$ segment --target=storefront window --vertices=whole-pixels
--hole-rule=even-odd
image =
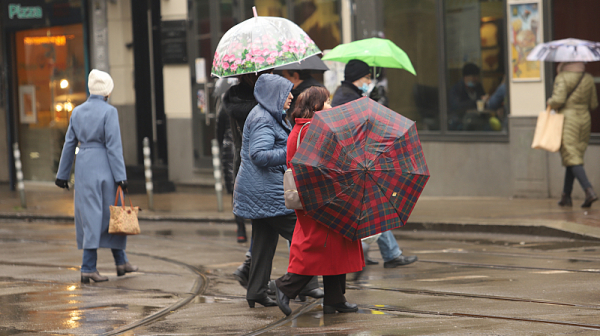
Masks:
[[[389,105],[391,109],[417,122],[418,130],[440,131],[440,112],[438,100],[439,95],[438,70],[438,44],[436,36],[436,0],[411,0],[407,1],[385,0],[383,9],[384,21],[384,37],[392,41],[407,53],[412,62],[417,74],[417,77],[403,70],[395,69],[385,69],[383,81],[387,77]]]
[[[592,1],[578,2],[575,6],[571,0],[554,0],[553,5],[553,31],[554,35],[553,40],[572,38],[577,38],[592,41],[600,41],[600,29],[589,29],[597,25],[597,14],[600,10],[600,1]],[[596,143],[600,142],[600,106],[597,109],[590,112],[592,124],[591,131],[593,135],[593,139]],[[593,76],[596,84],[596,92],[600,95],[600,62],[590,62],[585,65],[586,72]],[[557,64],[546,63],[550,66],[557,66]]]
[[[70,25],[20,31],[15,33],[16,53],[16,76],[18,85],[19,139],[22,155],[25,180],[52,181],[55,177],[65,135],[73,108],[87,100],[83,30],[82,24]]]
[[[253,0],[257,8],[258,15],[263,16],[271,16],[282,17],[290,19],[303,29],[313,40],[321,50],[331,49],[338,45],[341,41],[341,23],[339,7],[339,0],[294,0],[290,1],[270,0]],[[292,18],[290,18],[290,9],[288,6],[292,7]]]
[[[497,132],[506,131],[507,123],[508,105],[506,99],[505,58],[504,38],[505,34],[504,2],[493,0],[444,0],[444,31],[446,63],[447,123],[447,131],[464,131]]]

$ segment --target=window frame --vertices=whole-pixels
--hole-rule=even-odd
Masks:
[[[422,141],[443,142],[509,142],[510,132],[510,128],[508,125],[506,131],[496,132],[472,131],[452,131],[448,130],[448,97],[447,93],[449,88],[447,81],[447,73],[445,28],[445,11],[444,0],[436,0],[436,11],[437,27],[436,36],[438,48],[438,87],[439,113],[440,131],[419,130],[419,135]],[[510,59],[508,53],[508,48],[504,49],[505,69],[510,69]],[[504,9],[504,13],[505,29],[508,13],[506,0],[502,0]],[[510,107],[510,84],[507,87],[507,102]],[[502,43],[506,46],[508,45],[508,38],[507,34],[503,34],[503,39]],[[597,138],[600,144],[600,133]],[[510,118],[510,114],[506,117]]]

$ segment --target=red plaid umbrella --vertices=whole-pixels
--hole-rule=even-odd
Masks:
[[[414,122],[366,97],[314,115],[303,142],[292,160],[291,164],[300,198],[307,215],[351,240],[356,240],[405,225],[429,177],[429,172]]]

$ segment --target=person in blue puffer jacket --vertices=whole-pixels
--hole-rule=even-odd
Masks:
[[[276,302],[267,296],[267,288],[279,235],[291,242],[296,220],[295,210],[287,209],[284,202],[283,177],[286,167],[287,138],[291,130],[289,123],[285,120],[285,110],[289,108],[293,97],[291,93],[293,85],[290,81],[278,75],[264,74],[259,77],[254,88],[254,95],[258,103],[252,110],[246,120],[243,131],[241,153],[241,165],[235,182],[234,191],[233,211],[236,216],[251,219],[253,244],[251,251],[252,257],[246,298],[250,307],[254,308],[256,301],[264,306],[277,306]],[[318,282],[316,277],[302,290],[307,295],[313,297],[323,297],[323,292],[318,287]]]

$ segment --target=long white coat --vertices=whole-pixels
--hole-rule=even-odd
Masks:
[[[79,151],[76,158],[75,169],[75,223],[78,249],[90,249],[105,248],[126,249],[126,236],[112,235],[108,233],[110,214],[109,205],[114,203],[116,188],[116,182],[127,180],[125,169],[117,110],[105,101],[102,96],[91,95],[86,102],[76,107],[73,111],[65,139],[57,175],[58,179],[69,180],[70,173],[75,155],[75,149],[79,142]]]

